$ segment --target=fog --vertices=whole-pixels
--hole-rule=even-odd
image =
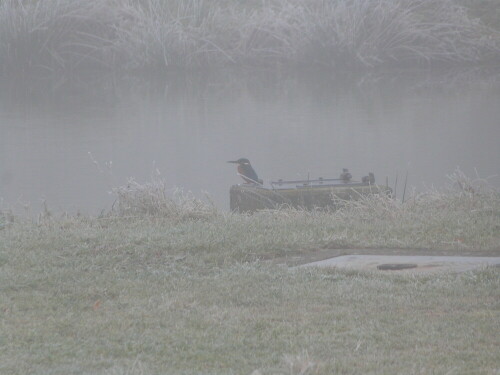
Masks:
[[[309,374],[500,373],[498,350],[500,255],[500,0],[0,0],[0,374]]]
[[[373,171],[378,183],[385,183],[387,177],[391,188],[399,178],[397,189],[401,195],[404,177],[408,174],[408,186],[417,190],[448,186],[446,176],[458,167],[468,176],[486,178],[496,187],[500,187],[500,146],[500,81],[497,74],[466,70],[460,71],[397,70],[381,73],[352,72],[348,74],[334,74],[331,70],[311,72],[298,71],[218,69],[193,73],[138,75],[106,75],[64,76],[35,82],[4,80],[0,88],[0,191],[1,207],[22,211],[25,206],[33,213],[41,211],[43,201],[53,211],[97,214],[110,209],[115,198],[110,192],[113,187],[126,184],[129,177],[141,182],[149,181],[158,171],[169,186],[181,188],[200,197],[206,194],[222,209],[229,208],[229,186],[241,182],[233,165],[225,162],[242,157],[249,158],[260,177],[265,180],[328,177],[337,177],[343,168],[349,168],[355,179]]]
[[[458,168],[472,178],[482,178],[499,187],[500,91],[500,27],[496,2],[471,2],[467,0],[329,1],[318,0],[258,1],[241,2],[224,0],[168,1],[49,0],[40,2],[6,0],[0,7],[0,210],[9,209],[37,214],[43,206],[58,212],[81,212],[95,214],[111,209],[114,199],[112,188],[126,184],[131,177],[141,184],[161,175],[166,185],[192,192],[197,198],[207,194],[221,209],[228,209],[228,187],[240,182],[233,165],[225,161],[248,157],[264,182],[276,179],[332,178],[348,167],[356,180],[372,171],[378,183],[386,183],[400,191],[407,175],[409,187],[418,191],[447,186],[446,176]]]

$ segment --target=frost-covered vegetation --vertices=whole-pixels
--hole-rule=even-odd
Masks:
[[[149,68],[159,69],[198,68],[233,65],[237,66],[270,65],[342,67],[413,66],[417,65],[486,63],[500,60],[499,32],[488,2],[459,0],[373,0],[369,1],[359,0],[277,0],[244,2],[227,0],[137,0],[3,0],[0,4],[0,65],[4,73],[14,71],[52,72],[63,69],[68,70],[87,68],[130,70]]]
[[[111,211],[96,218],[55,214],[47,208],[35,219],[14,216],[5,210],[0,216],[0,224],[4,234],[24,237],[40,231],[55,238],[67,228],[102,227],[122,231],[121,226],[132,226],[139,237],[143,231],[149,232],[149,226],[175,228],[172,233],[168,230],[159,237],[169,249],[216,249],[210,256],[229,258],[239,261],[249,261],[280,256],[293,251],[307,251],[320,248],[385,248],[438,249],[494,252],[499,250],[500,230],[498,223],[500,212],[500,194],[484,179],[471,179],[458,170],[449,176],[451,183],[448,189],[408,194],[404,202],[386,195],[367,196],[357,200],[339,202],[340,209],[308,211],[296,209],[264,210],[251,215],[226,212],[219,209],[210,201],[200,199],[179,189],[168,189],[168,183],[162,178],[156,177],[150,182],[141,183],[131,180],[125,185],[113,189],[116,198]]]
[[[293,259],[328,248],[374,246],[444,249],[455,254],[480,252],[498,256],[500,196],[482,180],[470,180],[458,171],[451,176],[453,189],[413,194],[404,203],[383,195],[345,203],[341,210],[330,212],[290,210],[266,211],[247,216],[223,212],[188,195],[170,195],[165,181],[157,179],[148,183],[131,183],[115,190],[118,198],[113,211],[98,218],[59,216],[47,210],[35,220],[0,214],[0,319],[2,330],[0,341],[0,373],[5,374],[201,374],[354,374],[375,372],[387,374],[416,373],[493,373],[500,367],[497,353],[500,291],[500,273],[498,267],[453,275],[401,276],[326,269],[290,269],[272,260],[289,256]]]

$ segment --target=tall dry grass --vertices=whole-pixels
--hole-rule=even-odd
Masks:
[[[301,9],[293,8],[293,17],[300,20],[301,29],[296,32],[304,37],[302,44],[298,50],[298,60],[307,61],[308,56],[319,56],[321,63],[332,64],[375,66],[389,63],[448,62],[475,62],[485,59],[498,52],[498,46],[494,45],[488,37],[489,33],[478,20],[470,19],[465,9],[452,0],[439,1],[427,0],[413,1],[409,0],[391,1],[387,0],[365,1],[339,1],[333,2],[321,0],[309,1],[297,1]]]
[[[220,212],[211,201],[203,201],[193,196],[192,194],[181,189],[169,188],[165,179],[157,176],[149,182],[140,183],[131,178],[126,185],[115,187],[112,191],[116,198],[115,202],[113,205],[112,213],[120,216],[131,217],[142,217],[146,216],[168,218],[175,220],[181,221],[193,219],[207,219],[214,218],[221,214]]]
[[[325,66],[329,67],[354,66],[370,67],[391,64],[405,65],[447,63],[474,63],[500,60],[500,37],[498,31],[487,27],[457,0],[352,0],[274,0],[243,3],[225,0],[140,0],[48,0],[40,1],[4,0],[0,5],[0,63],[5,73],[14,70],[35,70],[50,71],[95,66],[117,69],[158,68],[163,69],[234,65],[258,65],[281,64]]]
[[[63,0],[33,1],[13,0],[5,0],[0,3],[0,65],[5,73],[13,69],[17,71],[41,71],[50,72],[62,69],[74,69],[84,64],[110,64],[110,48],[114,45],[116,38],[116,30],[114,26],[116,17],[116,8],[112,7],[107,1]]]
[[[497,249],[500,232],[497,222],[500,209],[500,193],[484,179],[468,177],[458,169],[449,175],[450,187],[441,190],[431,189],[418,193],[408,193],[405,201],[383,194],[363,196],[356,200],[342,200],[335,203],[336,210],[315,210],[309,211],[284,207],[277,210],[262,210],[250,216],[220,211],[211,201],[206,202],[180,190],[171,189],[163,178],[155,177],[150,182],[139,183],[131,179],[127,185],[113,189],[117,198],[111,215],[117,218],[146,219],[153,218],[178,223],[194,222],[207,223],[217,228],[209,231],[217,234],[218,239],[211,245],[223,247],[241,246],[241,256],[247,256],[247,251],[257,254],[266,254],[273,249],[304,249],[322,247],[329,248],[352,247],[466,249],[473,250]],[[204,243],[208,240],[202,235],[189,243]]]

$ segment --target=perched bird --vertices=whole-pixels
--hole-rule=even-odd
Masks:
[[[370,172],[368,176],[363,176],[362,179],[362,183],[366,184],[370,184],[371,185],[375,184],[375,179],[374,174]]]
[[[351,180],[352,176],[349,172],[348,169],[344,168],[343,167],[343,172],[340,176],[340,179],[345,183],[349,182]]]
[[[250,183],[257,184],[262,184],[262,180],[259,179],[255,171],[251,165],[249,160],[245,158],[240,158],[240,159],[233,161],[228,161],[228,163],[233,163],[238,164],[237,168],[238,174],[242,177],[245,182],[245,183],[252,184]]]

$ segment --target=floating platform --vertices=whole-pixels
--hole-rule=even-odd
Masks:
[[[271,183],[271,187],[267,187],[257,184],[249,184],[235,185],[230,188],[230,210],[237,212],[254,212],[258,210],[269,209],[276,209],[282,207],[288,207],[305,209],[309,210],[321,208],[337,209],[340,200],[357,200],[364,196],[375,194],[391,194],[392,190],[387,186],[381,186],[368,183],[364,183],[350,182],[346,183],[338,182],[338,179],[319,179],[310,181],[279,181]]]

